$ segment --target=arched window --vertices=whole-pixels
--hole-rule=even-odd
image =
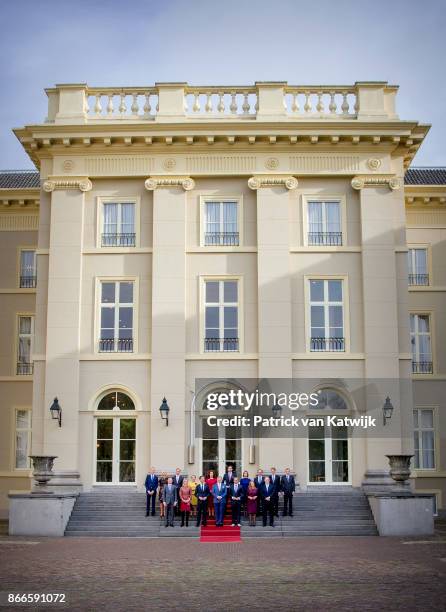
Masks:
[[[312,408],[319,409],[323,409],[335,411],[341,410],[348,410],[348,406],[345,400],[336,390],[330,389],[322,389],[317,392],[319,399],[318,404]]]
[[[133,400],[129,396],[122,392],[118,391],[113,391],[106,394],[100,401],[97,408],[99,410],[134,410],[135,406]]]

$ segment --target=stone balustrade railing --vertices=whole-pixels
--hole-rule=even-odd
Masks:
[[[397,119],[395,111],[395,99],[397,88],[384,82],[359,82],[351,86],[291,86],[284,82],[257,82],[252,86],[190,86],[186,83],[160,83],[147,87],[97,88],[82,84],[59,85],[46,91],[49,99],[47,121],[62,124],[90,123],[108,121],[144,121],[177,122],[191,120],[214,120],[223,119],[269,121],[310,120],[336,120],[340,119],[365,120],[372,118]]]

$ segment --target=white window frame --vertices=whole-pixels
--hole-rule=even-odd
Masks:
[[[207,355],[229,355],[234,354],[238,355],[244,351],[244,344],[243,340],[244,334],[243,298],[243,276],[225,275],[211,276],[207,275],[200,277],[200,288],[199,292],[200,302],[200,353]],[[206,311],[206,282],[215,282],[235,281],[238,283],[237,290],[237,296],[238,300],[236,305],[238,313],[238,351],[205,351],[206,325],[205,313]],[[221,311],[219,320],[220,332],[222,328]],[[223,306],[223,302],[219,302],[219,306]]]
[[[204,195],[200,196],[200,246],[208,250],[213,248],[226,250],[237,249],[243,245],[243,197],[240,195],[234,196],[223,194],[219,196],[218,195],[206,196]],[[237,228],[239,236],[239,241],[238,245],[206,245],[205,239],[206,229],[206,203],[214,203],[235,202],[237,206]],[[223,205],[219,208],[221,209],[220,217],[222,220],[222,215]]]
[[[13,444],[13,471],[17,471],[21,472],[31,470],[31,462],[28,456],[27,461],[27,466],[23,467],[17,467],[17,434],[20,430],[26,432],[27,436],[27,455],[31,454],[32,430],[32,411],[30,407],[15,407],[13,410],[13,416],[14,422],[13,433],[14,437]],[[17,417],[19,412],[26,412],[28,419],[28,426],[25,428],[17,428]]]
[[[19,361],[19,355],[20,337],[30,337],[30,359],[29,363],[33,364],[34,337],[35,321],[35,317],[34,313],[20,312],[16,314],[16,326],[15,349],[14,353],[15,361],[13,370],[17,376],[32,376],[34,373],[26,374],[18,374],[17,372]],[[24,334],[20,333],[20,318],[31,318],[31,330],[29,334]]]
[[[413,408],[413,413],[417,412],[418,427],[415,427],[415,422],[413,425],[414,435],[418,432],[418,444],[420,464],[418,467],[415,467],[415,460],[414,463],[413,469],[419,472],[433,472],[437,471],[437,447],[438,449],[437,440],[438,425],[437,420],[437,410],[431,406],[417,406]],[[431,468],[423,466],[423,453],[422,432],[425,431],[432,431],[433,447],[433,454],[434,466]],[[421,415],[422,411],[428,411],[432,413],[432,427],[421,427]]]
[[[435,372],[434,343],[434,324],[432,311],[411,311],[409,314],[409,320],[413,315],[414,317],[424,316],[428,318],[429,326],[429,332],[428,334],[424,332],[421,334],[417,332],[412,333],[411,329],[410,319],[409,321],[409,329],[412,361],[420,361],[419,356],[419,343],[416,339],[421,335],[429,335],[430,339],[431,356],[432,368],[432,372],[418,373],[412,372],[412,375],[417,376],[432,376]],[[416,348],[415,355],[418,359],[414,360],[414,352],[412,349],[413,345],[412,340],[413,336],[415,339],[415,344]],[[416,327],[418,330],[418,323]]]
[[[96,311],[94,337],[94,353],[99,354],[104,357],[107,356],[111,357],[118,355],[120,356],[138,353],[138,339],[139,317],[139,277],[96,277],[96,284],[95,297]],[[101,317],[102,295],[102,283],[120,283],[123,282],[133,282],[133,351],[99,351],[101,336]],[[115,302],[115,310],[119,303]],[[115,333],[116,329],[116,314],[115,316]]]
[[[304,194],[302,197],[302,213],[303,245],[316,249],[341,249],[347,245],[347,230],[346,207],[346,199],[345,195],[319,195]],[[309,228],[309,209],[308,204],[311,202],[318,202],[322,203],[329,202],[339,202],[340,220],[340,226],[342,234],[342,245],[315,245],[309,244],[308,238]]]
[[[306,352],[310,354],[327,354],[334,355],[339,354],[341,355],[350,353],[350,326],[349,303],[349,296],[348,275],[304,275],[305,318],[306,342]],[[342,281],[343,299],[342,303],[343,311],[344,351],[311,351],[311,311],[310,290],[310,280],[321,280],[325,281],[334,280],[338,280]],[[327,329],[327,321],[325,321],[325,326]],[[324,295],[325,297],[325,288]]]
[[[18,254],[18,287],[23,289],[27,289],[26,287],[21,287],[22,267],[22,253],[27,252],[33,252],[33,276],[35,276],[37,281],[37,258],[36,247],[20,247]],[[35,289],[35,287],[29,287],[28,289]]]
[[[140,247],[140,196],[134,196],[122,197],[113,197],[97,196],[97,221],[96,246],[102,250],[106,249],[114,252],[125,251],[130,252]],[[102,236],[104,225],[104,204],[113,203],[120,204],[129,203],[134,204],[134,220],[135,246],[102,246]]]
[[[428,277],[428,283],[424,285],[412,284],[409,283],[409,287],[422,287],[431,286],[432,282],[431,249],[429,244],[408,244],[408,255],[407,259],[408,267],[408,281],[410,274],[416,274],[413,268],[411,269],[413,265],[414,261],[414,257],[410,255],[410,252],[416,250],[426,250],[426,271],[425,273]]]

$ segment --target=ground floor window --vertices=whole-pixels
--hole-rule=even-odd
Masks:
[[[434,418],[434,413],[433,409],[426,409],[416,409],[413,411],[414,425],[414,467],[417,469],[435,469],[435,441]]]
[[[31,451],[31,410],[16,410],[15,415],[15,469],[26,469],[30,468],[30,462],[29,455]]]
[[[136,440],[136,418],[101,417],[96,419],[96,483],[135,483]]]
[[[215,476],[222,475],[226,472],[228,466],[231,465],[235,473],[240,477],[242,470],[242,448],[241,427],[214,427],[208,425],[205,418],[202,423],[202,473],[206,475],[212,470]]]
[[[347,484],[351,483],[350,456],[348,428],[344,427],[310,427],[308,435],[308,482],[316,484],[338,484],[342,483]]]

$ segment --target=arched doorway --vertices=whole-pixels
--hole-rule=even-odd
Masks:
[[[333,427],[327,425],[321,426],[308,427],[308,485],[351,485],[351,440],[347,427]],[[324,388],[318,391],[319,403],[313,412],[318,412],[318,417],[323,414],[340,415],[348,415],[350,411],[347,398],[336,389]]]
[[[96,408],[95,429],[96,440],[95,449],[95,483],[100,484],[132,484],[136,482],[135,466],[136,458],[136,422],[135,405],[130,396],[119,390],[109,390],[100,397]]]

